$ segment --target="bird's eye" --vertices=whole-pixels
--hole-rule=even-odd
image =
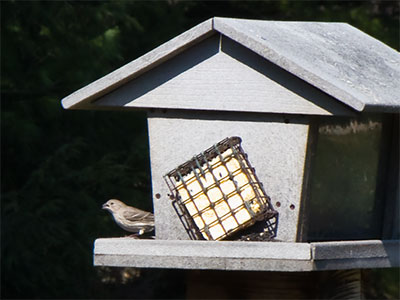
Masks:
[[[110,205],[114,205],[114,202],[110,202]]]

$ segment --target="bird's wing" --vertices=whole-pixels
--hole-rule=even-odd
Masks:
[[[154,217],[152,213],[140,210],[141,209],[131,208],[129,209],[127,209],[123,214],[124,218],[130,221],[135,221],[146,220],[151,221],[149,220],[154,220]]]

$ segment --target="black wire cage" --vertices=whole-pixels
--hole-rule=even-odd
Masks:
[[[255,170],[251,165],[246,154],[241,147],[241,137],[230,137],[219,142],[166,174],[164,178],[171,192],[170,196],[173,205],[179,217],[191,239],[221,240],[243,232],[242,229],[247,228],[257,223],[262,223],[262,230],[246,235],[246,240],[261,240],[272,239],[276,234],[278,213],[272,207],[270,199],[264,190],[262,183],[258,180]]]

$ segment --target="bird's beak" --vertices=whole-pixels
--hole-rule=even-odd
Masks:
[[[102,209],[106,209],[110,207],[109,206],[107,203],[105,203],[102,205]]]

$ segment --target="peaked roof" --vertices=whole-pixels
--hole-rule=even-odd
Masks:
[[[368,110],[379,111],[399,111],[400,105],[400,54],[395,50],[357,29],[344,23],[295,22],[250,20],[215,17],[204,22],[183,33],[153,50],[66,97],[62,101],[63,107],[67,109],[89,108],[91,102],[176,55],[196,43],[215,33],[219,33],[246,47],[259,55],[321,90],[354,109],[358,111]]]

